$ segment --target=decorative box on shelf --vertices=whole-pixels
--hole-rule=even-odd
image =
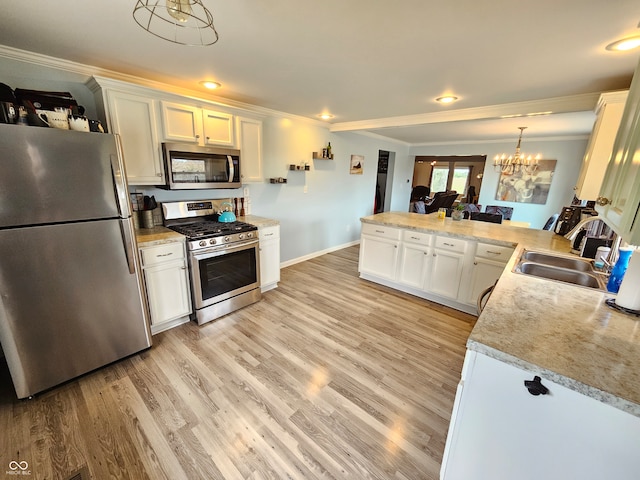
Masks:
[[[294,171],[309,171],[310,169],[310,167],[308,163],[304,163],[299,165],[291,164],[289,166],[289,170]]]
[[[313,152],[312,155],[312,159],[329,160],[333,160],[334,156],[332,153],[327,155],[328,156],[323,156],[323,152]]]
[[[269,181],[272,184],[283,184],[287,183],[287,179],[282,177],[278,177],[274,178],[270,178]]]

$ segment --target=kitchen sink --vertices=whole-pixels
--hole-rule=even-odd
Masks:
[[[590,261],[580,258],[571,258],[551,255],[534,251],[525,251],[521,257],[521,260],[524,260],[538,264],[542,264],[550,266],[575,270],[582,272],[592,272],[593,268]]]
[[[605,290],[605,283],[603,275],[595,271],[590,260],[581,258],[573,258],[534,251],[524,250],[517,262],[513,272],[576,285],[601,290]]]

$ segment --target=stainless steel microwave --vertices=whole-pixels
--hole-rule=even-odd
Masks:
[[[240,150],[215,147],[205,147],[196,145],[179,143],[163,143],[162,147],[167,181],[165,188],[172,190],[191,189],[232,189],[241,187],[240,164]]]

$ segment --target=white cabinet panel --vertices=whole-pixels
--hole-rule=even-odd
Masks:
[[[464,375],[458,390],[441,471],[442,480],[471,480],[504,479],[532,480],[542,478],[557,480],[573,479],[598,480],[609,478],[619,480],[637,479],[640,468],[640,457],[637,453],[638,438],[640,438],[640,419],[608,405],[542,378],[541,382],[548,390],[548,394],[533,396],[524,385],[524,381],[533,380],[534,374],[475,352],[468,352],[465,362]]]
[[[395,280],[398,260],[399,244],[398,240],[382,236],[362,235],[361,239],[360,250],[359,268],[361,273],[366,273],[380,277],[389,280]],[[399,238],[399,231],[396,231],[397,238]],[[394,230],[386,228],[387,231]]]
[[[433,253],[432,268],[428,284],[429,291],[444,297],[453,299],[457,299],[464,263],[464,255],[459,253],[449,251],[440,249],[435,249]]]
[[[611,159],[608,165],[597,202],[596,209],[610,227],[627,242],[631,244],[640,244],[640,63],[634,75],[617,135],[615,140]]]
[[[123,151],[127,177],[129,185],[164,185],[164,170],[156,128],[156,101],[150,98],[139,95],[112,90],[107,90],[105,94],[107,99],[108,113],[112,132],[120,135]]]
[[[431,268],[431,250],[429,247],[405,242],[402,246],[398,276],[398,282],[417,289],[424,290]]]
[[[262,158],[262,121],[241,117],[236,117],[236,130],[238,137],[238,147],[241,152],[241,174],[243,183],[260,183],[264,181]]]
[[[280,280],[280,225],[261,228],[259,230],[260,252],[260,269],[261,289],[263,292],[277,287],[277,284]]]
[[[233,115],[197,107],[193,105],[175,103],[163,101],[161,102],[162,116],[163,140],[195,143],[201,145],[210,145],[235,146],[234,125]]]
[[[151,322],[151,329],[154,334],[190,320],[188,316],[192,311],[189,277],[184,242],[170,242],[170,243],[140,248],[140,256],[142,260],[144,277]]]

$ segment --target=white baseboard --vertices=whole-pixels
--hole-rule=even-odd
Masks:
[[[345,248],[356,245],[360,244],[360,239],[344,244],[333,247],[320,251],[314,252],[310,254],[280,263],[280,268],[284,268],[313,258]]]

